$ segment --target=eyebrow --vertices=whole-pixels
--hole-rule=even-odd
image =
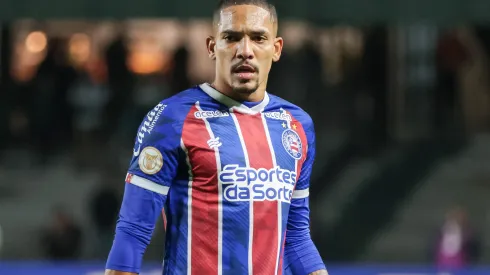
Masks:
[[[226,30],[221,31],[221,34],[225,34],[234,36],[238,36],[243,34],[246,33],[256,36],[261,36],[269,34],[269,31],[261,29],[262,30],[254,30],[248,31],[242,32],[244,31],[239,31],[228,29]]]

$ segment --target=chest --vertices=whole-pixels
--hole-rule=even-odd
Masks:
[[[252,190],[258,184],[280,188],[285,187],[293,189],[299,175],[299,169],[304,161],[306,153],[306,141],[301,138],[302,127],[290,117],[280,112],[269,112],[252,115],[214,111],[216,112],[201,112],[186,121],[183,128],[182,141],[188,157],[188,164],[192,173],[195,188],[211,188],[219,184]]]

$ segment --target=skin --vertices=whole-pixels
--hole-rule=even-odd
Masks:
[[[246,101],[257,102],[264,99],[269,73],[273,62],[279,61],[283,45],[283,39],[277,36],[277,20],[265,9],[251,5],[238,5],[223,9],[214,23],[214,35],[207,38],[206,43],[209,57],[216,62],[216,76],[212,86],[225,95],[238,101]],[[253,67],[255,71],[250,77],[244,78],[236,73],[236,69],[243,64]],[[133,273],[110,270],[106,270],[105,275],[138,275]],[[318,270],[309,275],[328,275],[327,270]]]
[[[264,97],[270,70],[273,62],[277,62],[280,58],[283,45],[283,39],[277,36],[277,22],[266,9],[251,5],[239,5],[226,8],[222,10],[214,24],[214,36],[208,37],[206,41],[209,57],[216,61],[216,76],[212,85],[220,92],[238,101],[261,101]],[[237,67],[245,64],[252,66],[255,70],[253,76],[245,79],[240,77],[236,72]]]

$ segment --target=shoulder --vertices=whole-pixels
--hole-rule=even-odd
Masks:
[[[167,142],[174,141],[178,144],[183,125],[190,111],[197,101],[206,100],[207,95],[198,88],[191,88],[161,101],[153,108],[149,110],[145,117],[142,118],[142,121],[137,131],[137,149],[141,145],[158,143],[163,141]]]
[[[182,91],[171,97],[167,98],[163,100],[156,106],[165,106],[166,112],[165,110],[166,116],[184,119],[187,114],[193,106],[195,106],[196,102],[208,100],[209,96],[202,91],[198,86]]]
[[[302,125],[306,132],[314,130],[314,124],[312,119],[310,115],[304,110],[300,107],[278,96],[269,94],[270,100],[272,105],[275,110],[281,108],[287,111],[292,117],[292,119],[298,122]]]
[[[184,122],[192,108],[197,102],[209,100],[209,96],[202,91],[198,86],[196,86],[180,92],[173,96],[160,101],[153,109],[149,110],[147,117],[144,118],[143,123],[148,120],[154,123],[156,127],[161,127],[176,126]]]

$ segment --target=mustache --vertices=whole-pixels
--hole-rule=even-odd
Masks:
[[[260,71],[258,70],[258,66],[255,65],[250,63],[245,62],[241,62],[241,63],[236,64],[232,66],[231,71],[234,72],[237,70],[238,70],[239,67],[244,66],[248,66],[253,68],[255,72],[256,72]]]

